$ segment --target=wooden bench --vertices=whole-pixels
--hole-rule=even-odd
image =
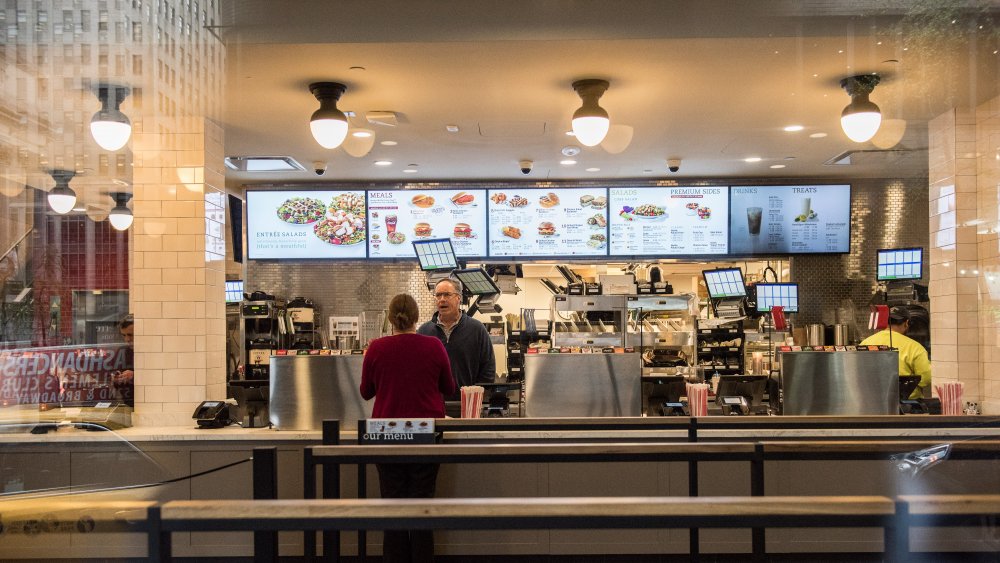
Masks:
[[[883,528],[887,553],[897,553],[892,542],[898,535],[894,528],[895,504],[890,498],[877,496],[829,497],[810,496],[806,497],[619,497],[424,499],[357,499],[172,501],[150,510],[151,560],[166,561],[171,559],[171,533],[186,531],[237,531],[322,530],[451,529],[474,530],[511,529],[579,529],[612,528],[632,529],[665,528],[810,527],[845,526]]]
[[[909,529],[914,526],[968,526],[983,525],[983,519],[988,519],[990,528],[995,527],[997,518],[1000,518],[1000,493],[987,495],[903,495],[898,498],[896,512],[897,524],[895,528],[899,537],[893,542],[898,550],[896,560],[903,561],[910,559],[909,540]]]
[[[101,500],[102,493],[89,494],[84,493],[77,495],[26,498],[0,501],[0,530],[4,535],[17,534],[34,535],[44,533],[78,533],[145,532],[147,524],[147,511],[157,503],[153,501]]]

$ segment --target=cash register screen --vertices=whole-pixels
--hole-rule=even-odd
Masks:
[[[781,306],[785,312],[792,313],[798,312],[798,284],[794,283],[758,283],[756,286],[756,310],[759,312],[769,312],[773,306]]]
[[[501,293],[499,288],[488,274],[481,268],[474,268],[454,271],[453,275],[461,281],[466,292],[471,295],[492,295]]]
[[[922,278],[922,248],[906,248],[904,249],[882,249],[877,251],[877,281],[903,280],[918,280]]]
[[[741,298],[746,296],[746,289],[740,268],[727,268],[725,269],[705,270],[703,273],[708,290],[709,296],[714,299],[720,299]]]
[[[766,388],[768,376],[764,375],[720,375],[716,393],[717,400],[719,404],[724,404],[724,397],[736,397],[741,396],[745,398],[749,406],[756,406],[762,403],[763,395]]]
[[[225,282],[225,299],[226,303],[239,303],[243,301],[244,297],[244,284],[243,280],[230,280]]]
[[[450,239],[444,238],[442,239],[434,239],[414,241],[412,244],[418,260],[421,270],[427,271],[450,270],[457,268],[457,259]]]

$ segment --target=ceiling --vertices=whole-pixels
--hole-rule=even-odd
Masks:
[[[998,1],[768,1],[764,2],[631,0],[627,1],[556,0],[495,2],[478,0],[298,1],[292,11],[287,4],[268,0],[222,0],[223,19],[214,31],[226,45],[225,150],[227,155],[289,155],[307,167],[304,172],[254,173],[227,171],[227,186],[234,190],[245,184],[362,181],[653,179],[792,178],[927,177],[927,121],[954,106],[970,107],[1000,94]],[[313,81],[338,81],[348,85],[338,107],[356,114],[350,125],[373,129],[376,141],[370,153],[356,159],[341,148],[326,151],[312,139],[307,122],[319,104],[307,89]],[[560,165],[562,147],[580,144],[565,134],[580,101],[570,84],[580,78],[604,78],[611,84],[600,103],[610,114],[615,142],[582,150],[573,166]],[[870,98],[881,107],[887,129],[906,127],[900,142],[877,135],[875,142],[853,143],[840,131],[839,115],[850,99],[838,84],[846,76],[874,72],[884,77]],[[364,116],[373,111],[395,111],[397,126],[369,125]],[[517,163],[524,158],[535,161],[531,173],[523,176]],[[666,158],[682,158],[678,173],[667,171]],[[849,151],[858,151],[848,164],[829,164]],[[313,172],[313,161],[329,163],[322,177]],[[798,133],[782,130],[792,124],[804,126]],[[375,166],[376,159],[392,161],[390,166]]]

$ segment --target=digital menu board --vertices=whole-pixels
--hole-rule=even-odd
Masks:
[[[547,257],[607,256],[607,239],[608,201],[607,188],[529,189],[489,189],[489,255],[495,257],[542,256]]]
[[[365,190],[291,191],[253,191],[246,192],[248,255],[250,259],[357,259],[366,257],[367,216]]]
[[[796,186],[731,186],[730,254],[802,253],[845,253],[850,251],[850,200],[851,190],[849,185],[800,185]]]
[[[368,244],[370,258],[414,258],[413,240],[450,238],[456,255],[460,257],[485,257],[487,245],[486,238],[486,190],[399,190],[389,191],[373,190],[368,192],[368,202],[371,224]]]
[[[670,187],[664,188],[637,187],[633,188],[609,188],[610,215],[609,219],[610,254],[618,256],[667,255],[699,255],[726,254],[728,250],[728,225],[729,196],[727,187]]]

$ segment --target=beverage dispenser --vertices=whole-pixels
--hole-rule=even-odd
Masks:
[[[271,295],[259,291],[251,294],[250,299],[241,303],[240,312],[246,353],[244,360],[245,379],[252,380],[269,379],[269,361],[274,352],[283,346],[289,325],[286,321],[284,304]]]

